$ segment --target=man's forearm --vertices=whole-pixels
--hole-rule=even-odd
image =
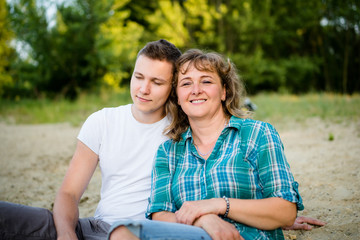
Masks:
[[[176,219],[175,214],[171,212],[165,211],[160,212],[152,213],[152,218],[153,220],[169,222],[177,222]]]
[[[76,200],[72,197],[63,193],[59,193],[56,199],[54,204],[53,215],[56,229],[57,233],[57,240],[64,239],[77,239],[75,231],[79,216],[78,204]]]

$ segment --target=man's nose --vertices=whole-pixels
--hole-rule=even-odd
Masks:
[[[144,80],[146,81],[143,81],[141,86],[140,88],[140,92],[143,94],[149,94],[150,92],[150,81]]]

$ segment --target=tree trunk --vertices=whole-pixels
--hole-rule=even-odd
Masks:
[[[343,72],[342,77],[342,83],[343,93],[346,94],[347,92],[348,73],[349,57],[349,39],[350,31],[348,27],[345,36],[344,56]]]

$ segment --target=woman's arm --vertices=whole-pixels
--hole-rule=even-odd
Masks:
[[[54,205],[53,213],[58,239],[77,239],[75,230],[79,215],[78,204],[82,195],[84,192],[96,168],[98,161],[98,155],[96,154],[80,141],[78,141],[76,149],[62,184],[57,194]]]
[[[232,199],[229,199],[230,204],[230,208],[228,218],[232,219],[238,222],[264,230],[272,230],[281,227],[285,227],[293,225],[296,218],[297,213],[296,204],[280,198],[275,197],[271,198],[254,200]]]
[[[240,199],[229,199],[230,206],[228,215],[227,217],[233,220],[259,229],[268,230],[272,230],[281,227],[285,227],[293,225],[297,213],[295,204],[283,199],[274,197],[274,198],[261,199],[257,200],[253,199],[246,200]],[[175,214],[177,223],[178,222],[191,225],[200,217],[209,214],[224,215],[227,207],[225,199],[219,198],[213,198],[213,199],[185,202],[181,208]]]

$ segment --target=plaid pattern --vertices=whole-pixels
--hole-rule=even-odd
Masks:
[[[147,213],[149,219],[152,212],[167,211],[174,212],[181,207],[185,201],[191,201],[214,198],[220,198],[224,196],[241,199],[260,199],[274,197],[279,197],[295,203],[299,211],[304,208],[298,190],[298,184],[295,182],[284,154],[283,145],[277,132],[271,124],[249,119],[240,119],[232,116],[228,125],[222,132],[216,143],[212,153],[206,161],[199,155],[193,143],[190,127],[179,142],[167,141],[160,146],[157,153],[152,175],[152,186]],[[283,239],[282,230],[264,231],[235,222],[230,219],[224,219],[234,224],[245,239]]]

